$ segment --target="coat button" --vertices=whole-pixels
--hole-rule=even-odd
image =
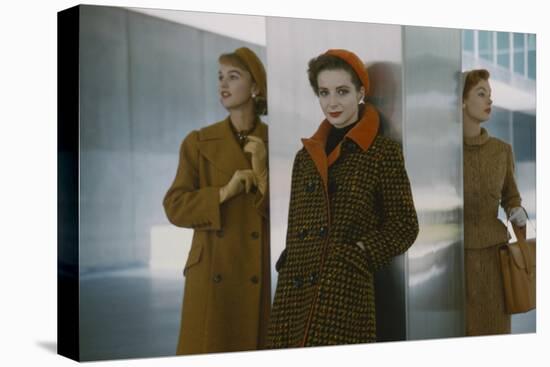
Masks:
[[[259,237],[259,233],[255,231],[251,233],[251,237],[254,239],[258,239]]]
[[[258,190],[256,186],[252,186],[250,190],[250,193],[255,194]]]
[[[255,275],[251,277],[250,280],[253,284],[257,284],[259,282],[259,278]]]
[[[303,229],[299,231],[298,236],[300,240],[304,240],[306,238],[307,234],[307,229],[303,228]]]
[[[307,183],[306,188],[306,192],[311,193],[314,191],[315,191],[315,183],[312,181],[311,181]]]
[[[218,230],[217,232],[216,230],[216,235],[218,238],[222,238],[224,235],[224,234],[223,230]]]
[[[301,277],[295,277],[294,280],[293,284],[295,288],[301,288],[303,284],[303,281]]]
[[[221,274],[216,274],[215,276],[214,274],[213,281],[215,283],[220,283],[222,279],[222,278]]]
[[[319,236],[322,238],[324,238],[327,232],[327,228],[326,226],[322,226],[319,230]]]

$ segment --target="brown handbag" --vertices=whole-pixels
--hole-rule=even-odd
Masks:
[[[512,225],[518,241],[501,246],[499,250],[505,297],[506,309],[509,314],[523,313],[536,308],[536,239],[526,239],[526,227],[517,227],[514,223]]]

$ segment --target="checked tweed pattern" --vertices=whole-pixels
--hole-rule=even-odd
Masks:
[[[376,341],[374,273],[412,245],[418,233],[418,221],[400,146],[388,138],[378,135],[366,152],[352,140],[344,137],[340,157],[328,169],[328,193],[324,188],[321,177],[307,151],[302,148],[296,155],[293,167],[286,247],[278,264],[279,275],[268,332],[269,348],[277,348],[364,343]],[[363,241],[364,249],[357,245],[357,241]]]

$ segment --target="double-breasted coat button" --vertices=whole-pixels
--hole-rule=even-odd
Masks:
[[[298,236],[300,240],[304,240],[306,238],[307,234],[307,229],[304,228],[299,231]]]
[[[303,279],[300,277],[295,277],[294,280],[293,284],[295,288],[301,288],[303,284]]]
[[[220,283],[222,281],[222,277],[221,274],[215,274],[212,279],[214,283]]]
[[[253,284],[257,284],[259,281],[259,280],[258,276],[255,275],[251,277],[250,280]]]
[[[324,238],[327,232],[327,228],[326,226],[322,226],[319,230],[319,236],[322,238]]]
[[[250,193],[255,194],[257,191],[258,190],[256,186],[252,186],[250,190]]]
[[[310,193],[314,191],[315,191],[315,182],[311,181],[309,181],[306,185],[306,192]]]
[[[223,230],[218,230],[217,232],[216,230],[216,235],[218,238],[222,238],[224,235],[224,234]]]
[[[259,237],[259,233],[255,231],[251,233],[251,237],[254,239],[258,239]]]

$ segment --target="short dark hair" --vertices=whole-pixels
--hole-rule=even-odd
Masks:
[[[475,87],[481,80],[487,81],[490,75],[489,71],[485,69],[475,69],[465,73],[464,80],[463,94],[462,96],[464,101],[471,89]]]
[[[350,74],[352,82],[358,92],[363,85],[357,74],[347,62],[340,58],[333,55],[322,54],[311,59],[308,64],[308,69],[307,71],[310,84],[316,96],[319,96],[318,75],[325,70],[343,70]]]

